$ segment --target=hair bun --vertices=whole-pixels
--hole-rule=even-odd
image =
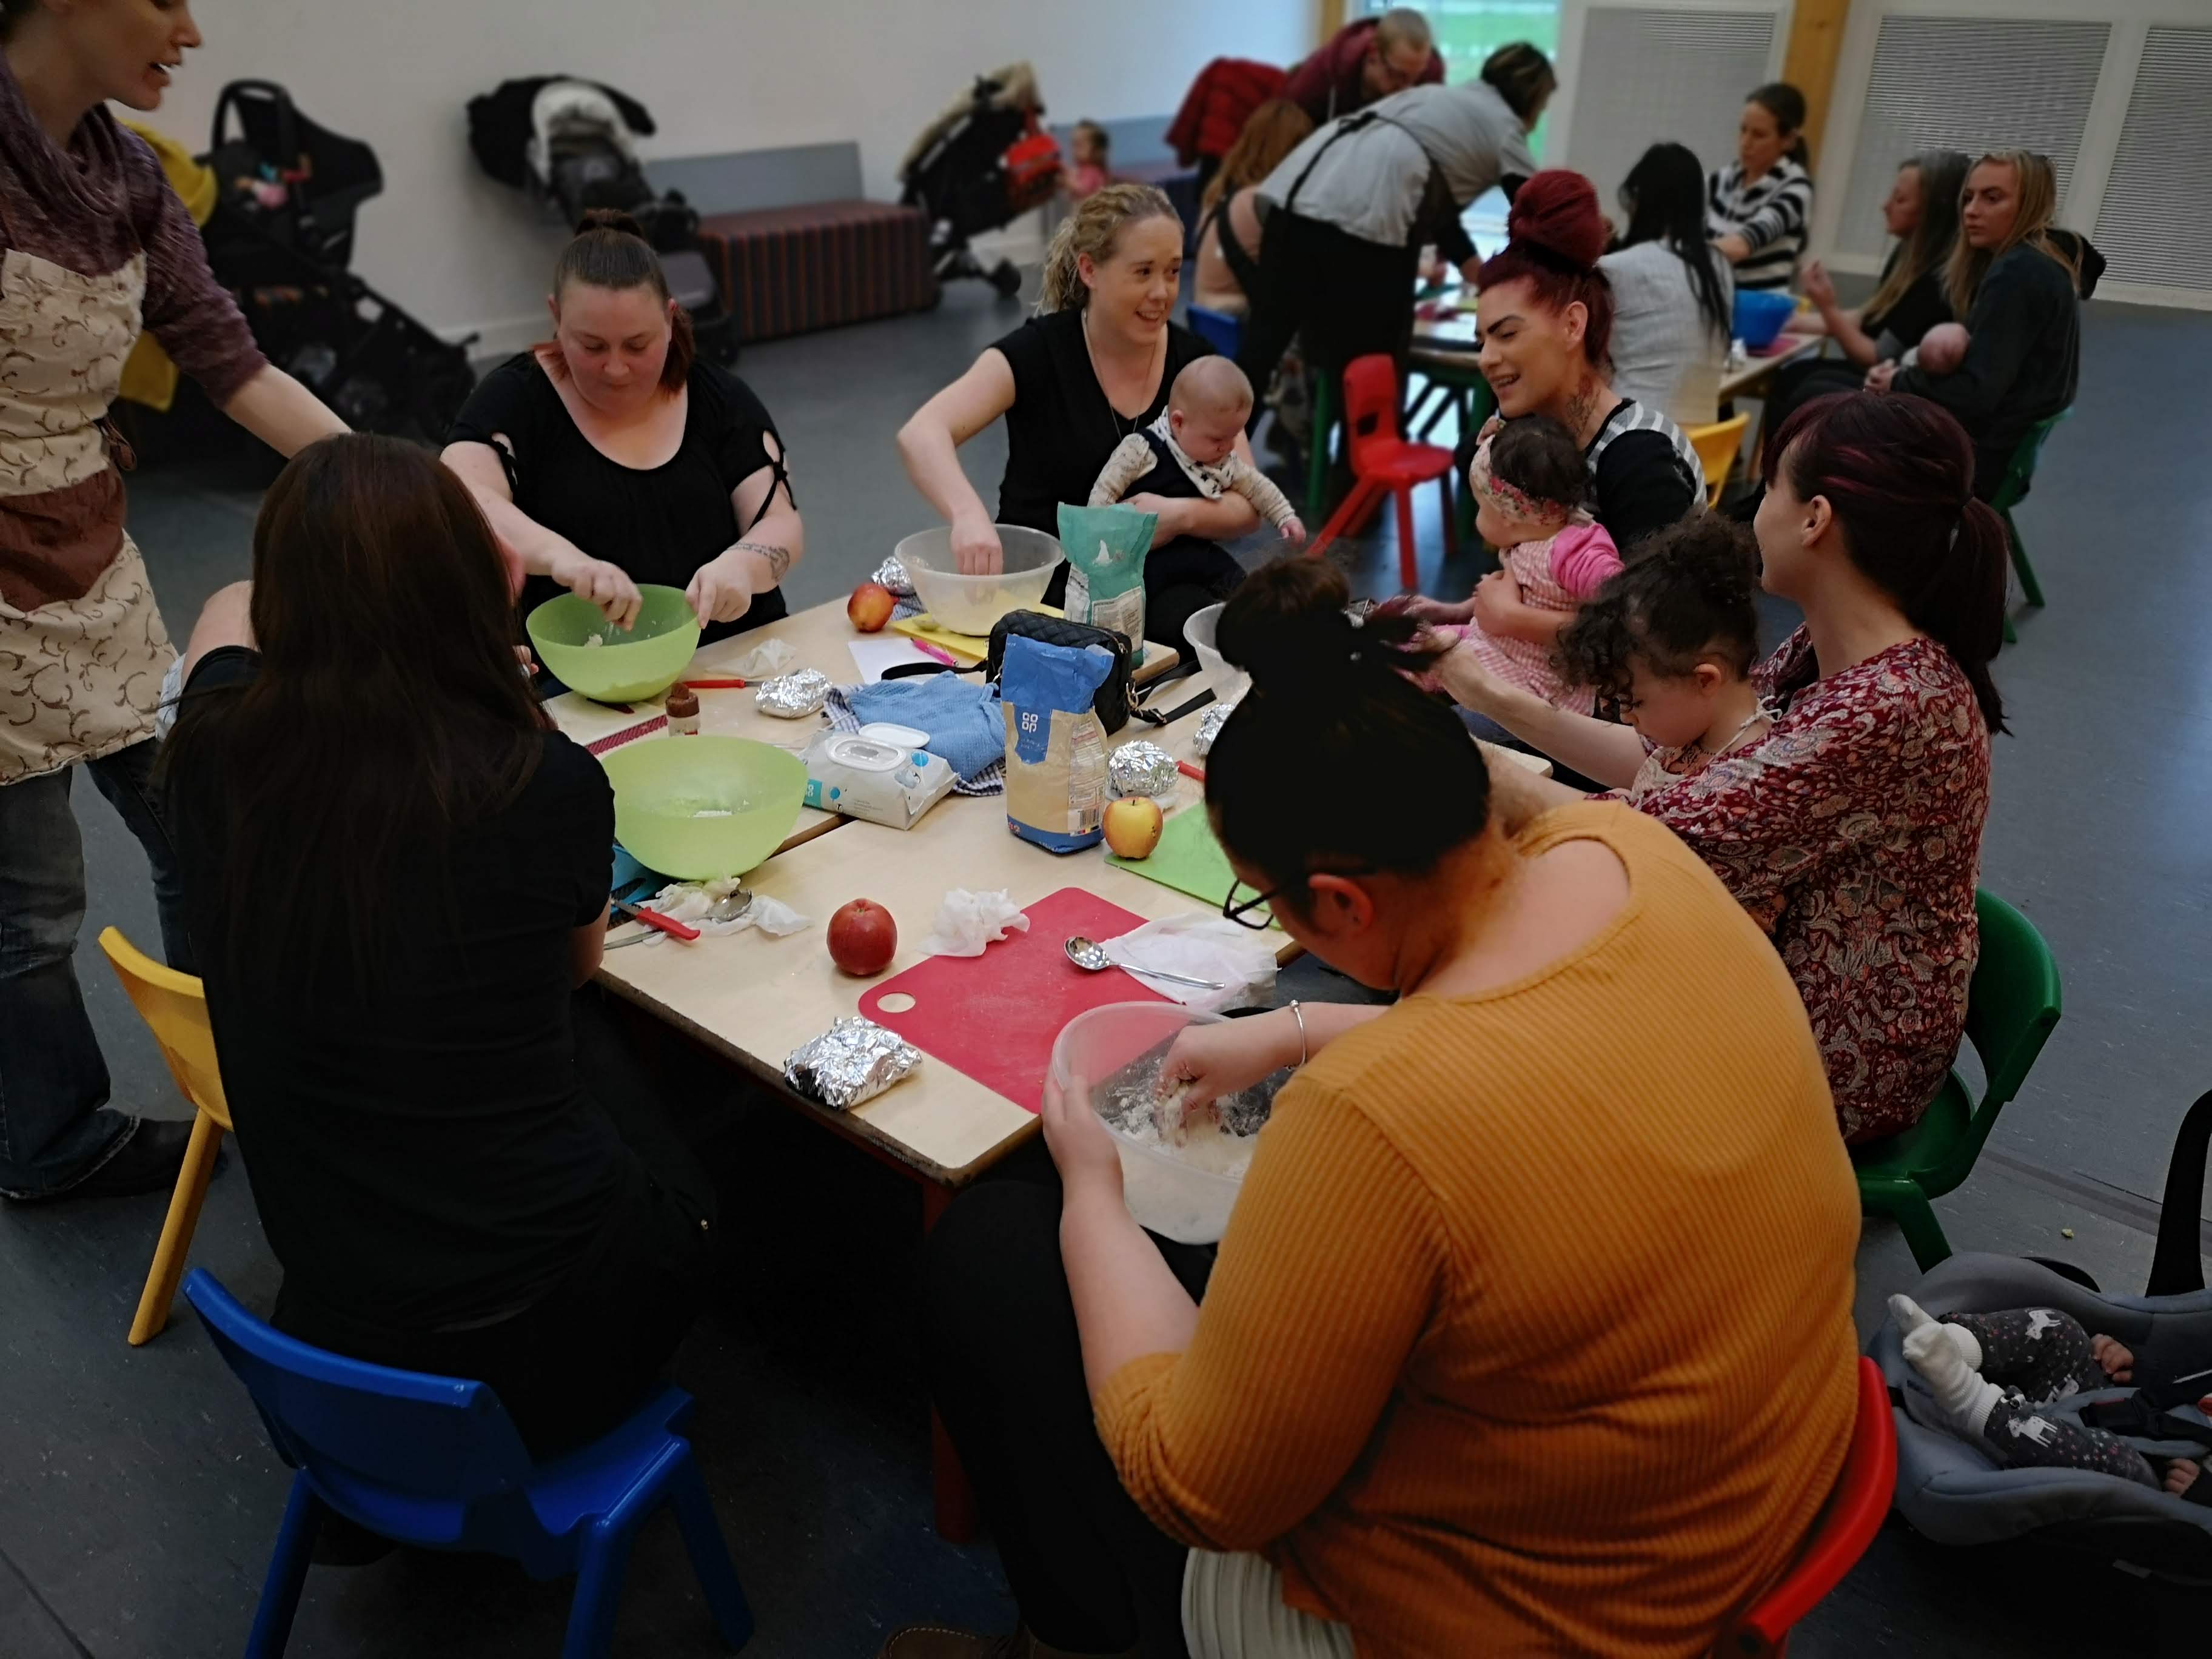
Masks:
[[[1347,665],[1358,641],[1344,611],[1351,595],[1344,573],[1326,562],[1298,558],[1275,561],[1249,574],[1226,605],[1217,629],[1217,643],[1225,659],[1250,674],[1256,688],[1271,693],[1310,686],[1331,669]]]
[[[1594,185],[1583,174],[1566,169],[1545,169],[1527,180],[1516,195],[1508,218],[1509,241],[1529,245],[1578,270],[1592,270],[1606,248],[1607,235]]]
[[[596,230],[607,230],[645,240],[645,234],[640,221],[623,210],[601,207],[586,210],[579,222],[576,233],[579,236]]]

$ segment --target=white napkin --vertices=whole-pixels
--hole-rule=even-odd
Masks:
[[[810,920],[778,901],[756,892],[751,903],[738,917],[726,921],[708,920],[708,912],[714,903],[741,888],[741,878],[732,878],[696,883],[674,883],[664,887],[647,908],[695,927],[704,934],[733,933],[754,927],[771,937],[786,937],[810,926]],[[656,939],[669,937],[655,931]]]
[[[1010,932],[1028,932],[1030,924],[1025,914],[1009,902],[1006,890],[976,892],[957,889],[946,892],[940,910],[920,948],[927,955],[981,957],[988,945],[1005,939]]]
[[[1246,1000],[1273,986],[1277,967],[1273,938],[1217,915],[1187,913],[1146,924],[1117,938],[1100,942],[1109,959],[1122,965],[1153,968],[1218,982],[1226,988],[1215,992],[1138,975],[1146,987],[1201,1012],[1214,1012]]]
[[[730,665],[730,672],[738,677],[757,681],[779,676],[796,661],[798,654],[795,648],[784,641],[773,639],[762,642]]]

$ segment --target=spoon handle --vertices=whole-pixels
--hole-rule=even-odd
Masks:
[[[1126,963],[1116,963],[1128,971],[1198,988],[1218,990],[1227,988],[1219,982],[1207,981],[1166,970],[1162,970]]]

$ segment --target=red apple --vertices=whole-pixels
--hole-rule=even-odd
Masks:
[[[1126,797],[1115,799],[1106,806],[1102,822],[1105,842],[1115,854],[1126,860],[1139,860],[1146,858],[1158,844],[1163,832],[1164,817],[1157,803],[1147,797]]]
[[[893,915],[881,905],[865,898],[848,902],[835,913],[828,924],[827,940],[830,957],[844,973],[865,978],[879,973],[890,963],[897,950],[897,933]]]
[[[896,597],[886,588],[874,582],[866,582],[857,587],[848,600],[848,617],[860,632],[872,634],[882,630],[890,620],[896,605]]]

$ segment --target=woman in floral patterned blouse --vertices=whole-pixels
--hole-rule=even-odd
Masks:
[[[1755,521],[1767,591],[1797,602],[1807,621],[1754,675],[1774,719],[1765,737],[1712,758],[1634,802],[1692,845],[1772,939],[1798,986],[1825,1058],[1844,1138],[1854,1144],[1895,1134],[1916,1123],[1941,1085],[1963,1035],[1968,987],[1978,951],[1974,901],[1989,788],[1990,733],[2006,729],[1989,667],[2001,641],[2006,553],[2002,524],[1972,493],[1974,456],[1966,433],[1948,414],[1924,399],[1855,392],[1815,400],[1790,417],[1769,447],[1768,493]],[[1619,775],[1624,728],[1553,708],[1496,682],[1463,650],[1443,660],[1440,678],[1455,696],[1566,764],[1603,780]],[[1572,793],[1555,782],[1510,781],[1534,812]]]

